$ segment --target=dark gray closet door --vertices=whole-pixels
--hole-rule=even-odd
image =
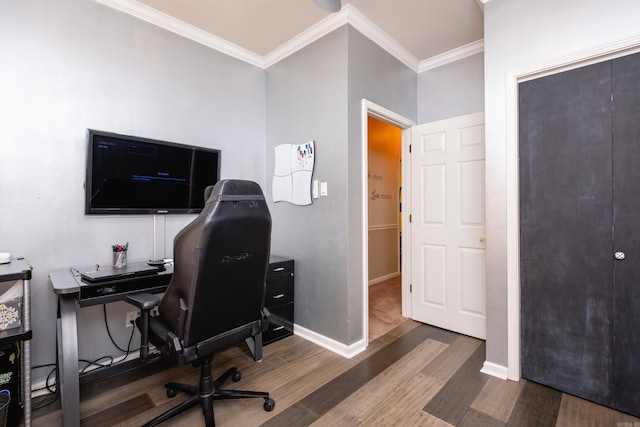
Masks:
[[[615,408],[640,416],[640,55],[636,54],[612,61],[613,91],[613,159],[614,243],[615,250],[625,253],[624,259],[614,261],[615,304],[613,314],[615,329],[614,352],[615,392]]]
[[[519,88],[520,176],[521,358],[523,377],[581,397],[611,406],[613,402],[613,292],[611,89],[611,63],[602,63],[522,83]]]

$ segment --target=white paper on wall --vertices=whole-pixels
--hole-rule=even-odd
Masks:
[[[273,182],[272,189],[273,202],[285,201],[297,205],[308,205],[312,203],[311,194],[311,181],[313,170],[315,153],[314,140],[303,144],[282,144],[275,147],[275,161]]]

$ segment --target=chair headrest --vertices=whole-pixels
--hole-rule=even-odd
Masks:
[[[221,180],[211,189],[210,194],[207,200],[207,203],[215,201],[223,202],[228,201],[238,201],[261,200],[265,200],[264,196],[260,187],[258,184],[252,181],[242,180]],[[206,196],[208,188],[204,191]]]

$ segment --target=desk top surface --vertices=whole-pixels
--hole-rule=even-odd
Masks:
[[[13,259],[8,263],[0,264],[0,282],[4,281],[19,280],[29,280],[31,277],[31,269],[27,262],[23,259]]]
[[[110,282],[103,282],[95,284],[89,284],[81,281],[80,272],[89,269],[96,268],[94,267],[86,266],[84,267],[74,267],[63,270],[58,270],[50,273],[49,275],[54,292],[59,295],[80,293],[80,288],[86,286],[102,286]],[[271,255],[270,259],[270,263],[286,261],[291,259],[275,255]],[[166,270],[158,272],[156,275],[164,275],[173,273],[173,264],[166,265]],[[140,276],[138,277],[124,278],[120,280],[134,280],[138,278],[147,278],[151,276]],[[27,265],[25,261],[25,266]]]
[[[96,268],[88,266],[80,267],[74,267],[64,270],[53,271],[49,276],[55,293],[60,294],[66,294],[79,293],[81,287],[94,286],[102,286],[117,282],[128,281],[156,276],[167,275],[173,274],[173,264],[167,264],[165,270],[161,270],[156,273],[143,276],[127,275],[117,278],[111,281],[105,281],[94,283],[86,283],[81,280],[81,272],[88,271]],[[145,261],[139,264],[146,264]]]

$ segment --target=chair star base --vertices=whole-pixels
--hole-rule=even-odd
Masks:
[[[269,392],[263,392],[240,390],[224,390],[218,388],[230,377],[235,383],[241,379],[241,372],[235,367],[229,369],[214,381],[212,380],[211,367],[211,359],[202,360],[200,383],[199,387],[180,383],[170,382],[165,385],[168,397],[176,397],[178,390],[192,395],[192,397],[150,421],[143,426],[150,427],[155,426],[201,403],[206,427],[215,427],[213,404],[214,400],[246,398],[260,398],[264,399],[263,407],[265,411],[272,411],[275,406],[275,401],[269,397]]]

